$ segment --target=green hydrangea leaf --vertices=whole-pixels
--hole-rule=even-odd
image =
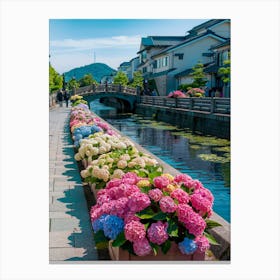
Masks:
[[[121,232],[116,238],[113,242],[112,245],[114,247],[119,247],[125,243],[126,242],[126,238],[125,237],[124,232]]]

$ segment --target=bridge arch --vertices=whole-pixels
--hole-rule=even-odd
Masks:
[[[88,103],[90,107],[90,102],[91,102],[97,99],[105,99],[103,98],[115,100],[120,104],[120,108],[117,109],[124,109],[124,111],[126,111],[133,112],[135,108],[136,102],[136,95],[127,94],[123,93],[109,92],[104,92],[100,93],[94,93],[82,94],[85,101],[86,100]]]

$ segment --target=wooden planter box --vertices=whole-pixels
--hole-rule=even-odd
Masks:
[[[131,255],[128,251],[124,250],[121,248],[112,246],[112,241],[110,241],[109,244],[109,253],[112,260],[117,261],[204,261],[205,259],[205,253],[195,253],[191,255],[186,255],[181,253],[176,243],[172,243],[172,245],[170,249],[165,256],[161,251],[160,249],[158,253],[155,257],[154,254],[153,254],[146,256],[140,257],[142,256],[137,256]]]

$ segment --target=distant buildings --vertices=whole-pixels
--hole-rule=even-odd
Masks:
[[[223,91],[225,97],[230,97],[230,85],[224,85],[218,72],[218,69],[223,66],[224,60],[228,59],[230,50],[230,19],[212,19],[189,30],[187,36],[150,36],[141,38],[140,50],[136,53],[140,56],[134,58],[128,62],[123,62],[117,70],[125,72],[130,80],[133,78],[133,72],[137,71],[141,71],[144,79],[157,90],[158,94],[165,96],[170,92],[177,89],[179,85],[192,83],[193,79],[191,75],[192,67],[199,62],[204,65],[204,71],[206,75],[208,88],[218,88]]]

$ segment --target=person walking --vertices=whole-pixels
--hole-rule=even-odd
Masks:
[[[62,107],[63,95],[62,90],[60,89],[57,94],[57,100],[59,103],[60,107]]]
[[[65,90],[64,95],[65,96],[63,96],[66,103],[66,107],[68,107],[68,104],[70,96],[67,90]]]

